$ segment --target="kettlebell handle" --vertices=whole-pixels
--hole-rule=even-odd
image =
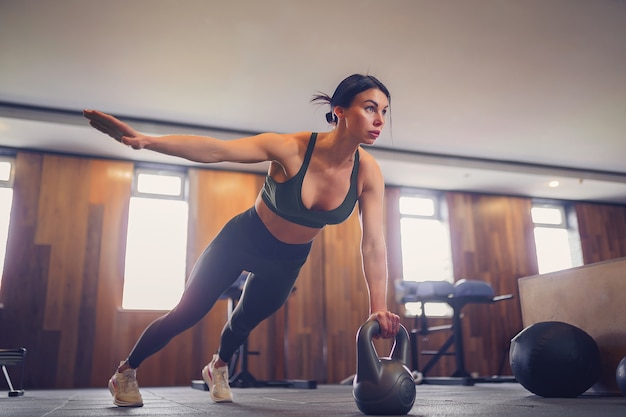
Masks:
[[[359,352],[367,352],[372,353],[368,361],[369,363],[368,368],[372,369],[374,364],[371,362],[378,361],[378,357],[374,354],[375,350],[372,341],[373,335],[380,333],[380,323],[376,320],[367,320],[361,327],[358,332],[357,339],[357,348]],[[409,336],[405,327],[401,323],[399,330],[396,335],[395,340],[390,357],[393,359],[398,360],[405,364],[407,364],[409,356]]]
[[[401,323],[399,330],[396,335],[394,344],[392,349],[391,358],[400,360],[405,364],[407,361],[409,350],[409,337],[408,332],[404,326]],[[365,343],[371,343],[373,336],[380,333],[380,323],[376,320],[367,320],[361,327],[359,331],[359,338],[363,338]],[[398,346],[399,343],[402,346]]]

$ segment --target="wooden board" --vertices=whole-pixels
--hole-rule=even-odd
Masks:
[[[626,258],[619,258],[614,260],[606,261],[561,271],[522,278],[519,282],[520,296],[524,328],[534,323],[546,321],[560,321],[572,324],[584,330],[596,340],[600,349],[602,366],[602,375],[599,382],[589,391],[599,394],[615,394],[619,393],[615,378],[616,368],[619,362],[626,354],[626,303],[624,299],[626,292]]]

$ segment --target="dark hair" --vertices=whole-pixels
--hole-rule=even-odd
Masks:
[[[338,122],[337,117],[333,112],[334,106],[340,106],[346,108],[351,105],[356,95],[372,88],[377,88],[385,94],[390,102],[391,97],[389,92],[385,85],[373,76],[369,75],[353,74],[344,79],[340,83],[331,97],[324,93],[320,93],[313,96],[310,102],[320,102],[330,104],[331,111],[325,114],[327,122],[333,124]]]

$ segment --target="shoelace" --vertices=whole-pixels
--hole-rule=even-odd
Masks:
[[[227,388],[226,377],[226,369],[222,370],[219,370],[215,369],[215,382],[219,389],[222,390]]]
[[[123,383],[124,388],[125,390],[138,388],[136,377],[135,375],[131,374],[124,374]]]

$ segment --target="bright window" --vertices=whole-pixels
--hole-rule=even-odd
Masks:
[[[134,191],[130,201],[122,308],[133,310],[170,310],[177,304],[183,292],[185,283],[188,215],[188,204],[185,200],[185,174],[178,172],[136,170]]]
[[[572,216],[568,219],[566,206],[556,203],[534,203],[531,209],[531,215],[535,226],[534,233],[539,273],[547,273],[582,265],[582,261],[580,240],[574,227],[575,221]]]
[[[453,282],[453,277],[449,228],[447,222],[443,220],[442,212],[443,208],[437,195],[404,193],[399,199],[400,215],[402,260],[404,280],[417,281],[435,281],[439,280]],[[451,309],[446,303],[425,303],[425,313],[429,316],[451,316]],[[420,314],[422,308],[421,303],[406,303],[407,316]]]
[[[0,157],[0,286],[2,278],[8,237],[8,233],[12,203],[13,193],[13,176],[14,158]]]
[[[13,161],[6,158],[0,158],[0,181],[6,188],[12,184],[11,179],[12,181]]]
[[[151,194],[155,195],[179,197],[183,191],[183,182],[184,178],[180,175],[155,174],[143,172],[139,172],[137,176],[137,192],[143,194]]]

